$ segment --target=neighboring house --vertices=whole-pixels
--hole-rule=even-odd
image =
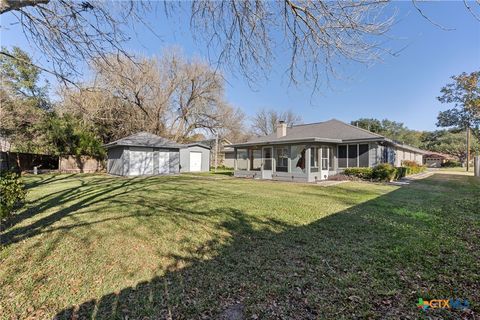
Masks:
[[[222,166],[230,168],[234,168],[234,157],[235,153],[233,148],[229,146],[232,143],[228,139],[224,138],[219,138],[218,143],[217,165]],[[215,165],[216,140],[216,139],[209,139],[198,142],[202,144],[211,147],[210,160],[211,166]]]
[[[125,176],[150,175],[170,174],[182,172],[205,172],[209,171],[209,163],[210,147],[198,143],[188,144],[180,144],[147,132],[140,132],[105,145],[108,157],[107,166],[107,171],[109,174]]]
[[[340,172],[349,167],[371,167],[387,162],[399,167],[402,161],[409,160],[422,164],[422,157],[426,152],[417,148],[402,144],[375,133],[333,119],[325,122],[297,125],[289,127],[283,122],[279,123],[276,133],[266,136],[256,138],[244,143],[231,144],[235,151],[234,176],[241,177],[306,182],[312,182],[325,179]]]
[[[234,168],[235,164],[235,150],[232,146],[228,145],[229,146],[224,146],[224,161],[223,165],[228,168]]]
[[[442,164],[449,160],[455,161],[459,160],[453,156],[446,154],[435,152],[429,152],[423,156],[423,163],[428,167],[435,168],[439,168],[443,165]]]

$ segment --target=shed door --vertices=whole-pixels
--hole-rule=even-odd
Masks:
[[[200,152],[190,152],[190,172],[200,172],[202,167],[202,153]]]
[[[153,149],[149,148],[135,148],[131,147],[130,150],[130,158],[129,175],[146,175],[153,174]]]
[[[159,173],[162,174],[169,173],[169,163],[170,161],[169,156],[169,152],[167,151],[160,151],[159,154]]]

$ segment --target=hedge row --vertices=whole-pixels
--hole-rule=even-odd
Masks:
[[[348,176],[352,176],[357,177],[364,180],[391,181],[399,179],[406,176],[423,172],[426,170],[426,166],[420,166],[414,162],[405,161],[402,167],[395,167],[390,164],[386,163],[380,164],[372,168],[349,168],[345,169],[344,174]]]

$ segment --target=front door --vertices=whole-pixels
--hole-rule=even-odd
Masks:
[[[190,152],[190,172],[200,172],[202,167],[202,153],[198,152]]]
[[[262,178],[265,179],[272,179],[273,157],[272,159],[273,152],[272,147],[263,147],[262,149],[263,157],[262,155],[263,160],[262,169]]]

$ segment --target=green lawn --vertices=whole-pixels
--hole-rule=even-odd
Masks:
[[[246,319],[284,319],[399,318],[404,315],[414,318],[427,315],[440,318],[479,317],[480,308],[480,180],[471,176],[437,173],[427,178],[402,187],[384,184],[349,182],[328,188],[312,185],[245,180],[219,174],[140,178],[122,178],[103,175],[42,175],[25,177],[28,187],[28,204],[13,220],[14,225],[1,232],[3,247],[0,253],[0,319],[32,318],[85,319],[166,319],[216,318],[233,305],[244,313]],[[431,310],[425,313],[415,306],[419,298],[440,299],[452,297],[468,298],[472,311]]]

